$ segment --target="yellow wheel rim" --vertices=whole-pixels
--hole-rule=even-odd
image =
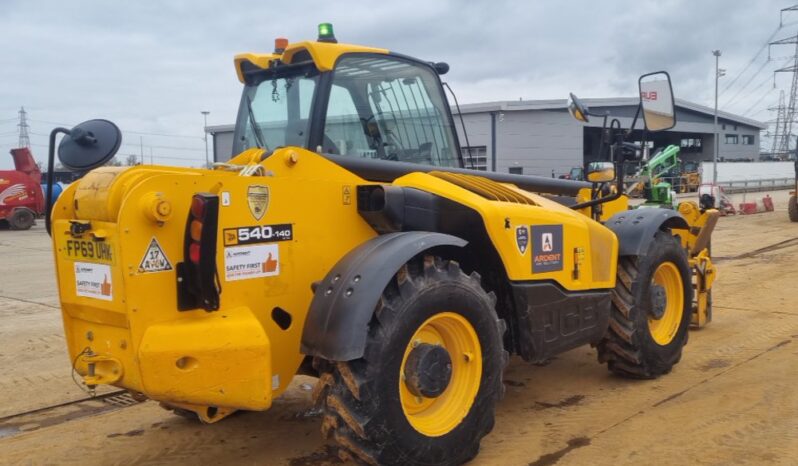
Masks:
[[[478,337],[472,325],[461,315],[450,312],[442,312],[427,319],[417,330],[409,341],[404,354],[400,370],[399,393],[403,411],[410,424],[420,433],[429,437],[442,436],[454,429],[467,415],[471,408],[480,386],[482,371],[482,355]],[[442,346],[448,353],[452,364],[451,378],[445,390],[435,398],[416,396],[409,390],[404,380],[405,366],[411,351],[417,346],[423,343]]]
[[[648,324],[650,333],[655,342],[663,346],[669,344],[674,338],[679,329],[683,317],[684,307],[683,282],[678,268],[673,262],[666,262],[659,265],[653,276],[652,283],[658,285],[664,289],[666,301],[663,314],[660,319],[656,319],[649,317]]]

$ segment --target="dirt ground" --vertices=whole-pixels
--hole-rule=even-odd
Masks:
[[[721,218],[712,243],[720,275],[714,289],[714,322],[704,329],[692,332],[682,360],[671,374],[654,381],[631,381],[612,376],[596,360],[595,350],[585,347],[560,355],[545,366],[534,366],[514,358],[506,373],[507,396],[499,405],[495,430],[484,439],[475,465],[684,464],[798,464],[798,311],[795,294],[798,281],[798,224],[789,223],[786,213],[786,192],[775,192],[776,213]],[[41,223],[29,232],[0,231],[0,256],[3,266],[0,289],[0,464],[287,464],[292,465],[339,464],[333,446],[325,445],[319,434],[319,418],[309,414],[311,378],[301,378],[268,412],[239,414],[213,425],[199,425],[173,415],[149,401],[118,409],[97,400],[46,410],[20,418],[8,416],[86,397],[71,379],[62,331],[49,241]]]

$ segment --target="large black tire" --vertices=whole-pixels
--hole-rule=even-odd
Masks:
[[[597,347],[599,362],[607,362],[609,371],[625,377],[650,379],[668,373],[681,357],[683,347],[687,341],[692,312],[692,297],[691,272],[686,253],[681,247],[679,241],[668,232],[657,232],[644,256],[621,257],[619,261],[616,287],[612,292],[612,306],[609,329]],[[654,275],[661,264],[674,264],[681,278],[682,300],[682,314],[673,321],[678,322],[669,342],[662,344],[655,341],[649,326],[653,303]],[[668,295],[665,302],[679,298]]]
[[[31,228],[35,222],[35,216],[31,210],[23,208],[19,208],[21,209],[16,209],[8,219],[11,229],[16,230],[26,230]]]
[[[404,266],[385,289],[369,326],[365,357],[353,361],[345,362],[314,361],[321,375],[314,394],[324,411],[322,431],[325,438],[333,438],[340,446],[339,455],[344,459],[352,459],[371,464],[402,465],[458,465],[476,457],[481,439],[493,428],[495,406],[504,393],[502,374],[509,355],[503,348],[504,321],[499,319],[495,311],[495,296],[481,288],[479,274],[464,275],[456,262],[426,256]],[[462,316],[474,329],[482,355],[482,369],[479,385],[470,408],[464,418],[455,418],[456,426],[440,436],[427,436],[414,428],[404,411],[400,395],[401,374],[401,367],[414,333],[430,319],[445,312]],[[453,361],[452,378],[457,370]],[[455,384],[444,385],[448,391]]]
[[[788,204],[788,213],[790,221],[794,222],[798,222],[798,201],[797,194],[793,194],[790,198]]]

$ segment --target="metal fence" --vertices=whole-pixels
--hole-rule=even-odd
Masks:
[[[783,189],[795,188],[795,177],[789,178],[774,178],[768,179],[742,180],[719,182],[717,183],[727,194],[738,193],[756,192]]]
[[[720,181],[717,183],[727,194],[757,192],[785,189],[793,189],[795,186],[795,177],[783,177],[781,178],[753,179],[749,180]],[[684,184],[682,179],[678,177],[664,177],[657,179],[661,182],[665,182],[670,183],[673,189],[678,193],[696,192],[697,186],[689,187],[695,189],[688,189]]]

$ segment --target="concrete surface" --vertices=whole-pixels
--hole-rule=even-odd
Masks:
[[[722,218],[713,240],[713,251],[718,261],[719,277],[714,290],[714,322],[702,330],[692,332],[682,360],[669,375],[653,381],[631,381],[612,376],[596,360],[595,351],[586,347],[563,354],[544,366],[533,366],[514,357],[505,375],[508,395],[499,406],[495,430],[485,439],[475,465],[686,464],[798,464],[798,307],[796,303],[798,272],[798,226],[786,219],[786,192],[777,192],[775,213]],[[112,411],[91,411],[86,416],[70,408],[45,422],[33,421],[21,425],[2,417],[85,397],[72,381],[63,337],[49,240],[40,222],[31,232],[0,231],[0,388],[0,464],[287,464],[292,465],[339,464],[333,445],[325,445],[319,434],[320,418],[309,415],[311,378],[298,377],[291,389],[268,412],[238,414],[215,425],[199,425],[170,414],[151,401]]]

